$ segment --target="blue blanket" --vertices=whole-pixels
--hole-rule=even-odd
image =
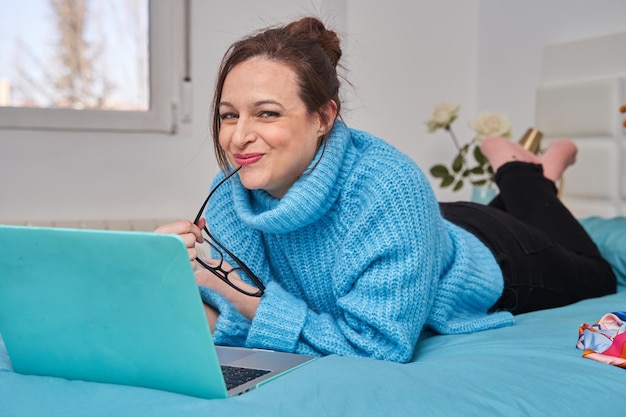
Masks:
[[[626,219],[615,219],[586,219],[582,222],[612,265],[620,281],[620,293],[584,301],[570,306],[519,315],[515,326],[467,335],[426,335],[419,344],[412,362],[404,364],[348,357],[330,356],[320,359],[258,389],[235,398],[211,401],[148,389],[16,374],[12,370],[4,345],[0,341],[0,416],[116,416],[280,416],[358,416],[407,415],[447,416],[457,415],[480,416],[552,415],[557,416],[586,415],[623,416],[619,400],[626,384],[626,370],[583,358],[575,346],[580,323],[593,322],[607,312],[626,309]]]

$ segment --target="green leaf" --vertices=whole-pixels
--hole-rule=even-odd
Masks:
[[[471,173],[477,175],[481,175],[485,173],[484,168],[480,166],[477,166],[471,169]]]
[[[464,164],[464,160],[462,154],[459,153],[455,158],[452,165],[452,170],[456,173],[457,173],[462,169]]]
[[[480,180],[472,181],[472,184],[475,186],[480,186],[485,185],[488,181],[485,179]]]
[[[459,180],[455,185],[453,188],[453,191],[457,191],[461,189],[462,188],[464,184],[463,180]]]
[[[450,175],[442,179],[441,186],[443,188],[450,186],[454,181],[454,177]]]
[[[443,165],[439,164],[434,166],[430,169],[430,172],[434,177],[439,178],[445,178],[445,177],[450,175],[448,168]]]
[[[487,159],[481,151],[479,146],[476,146],[474,149],[474,157],[479,164],[483,165],[488,164],[488,160]]]

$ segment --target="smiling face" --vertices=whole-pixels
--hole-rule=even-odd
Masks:
[[[328,131],[317,113],[309,113],[304,103],[299,96],[299,87],[295,73],[288,65],[262,58],[252,58],[234,66],[225,79],[218,109],[221,122],[219,133],[219,143],[232,166],[242,166],[239,176],[243,185],[249,189],[263,189],[276,198],[281,198],[303,173],[312,161],[320,145],[320,137]]]

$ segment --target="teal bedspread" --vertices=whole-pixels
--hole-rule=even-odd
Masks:
[[[583,358],[575,346],[581,322],[592,323],[608,312],[626,309],[626,218],[604,219],[590,218],[581,221],[610,261],[620,280],[620,291],[616,294],[584,301],[570,306],[520,315],[515,326],[473,334],[448,336],[436,335],[424,336],[411,363],[403,364],[347,357],[331,356],[322,358],[254,391],[226,400],[205,400],[148,389],[16,374],[12,370],[4,345],[0,341],[0,416],[30,417],[49,416],[165,416],[400,416],[404,415],[445,416],[562,416],[583,415],[624,416],[620,399],[626,384],[626,370]]]

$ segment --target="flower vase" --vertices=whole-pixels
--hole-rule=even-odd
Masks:
[[[498,189],[496,185],[492,183],[482,186],[475,186],[472,188],[471,199],[469,199],[473,202],[478,203],[486,205],[498,194]]]

